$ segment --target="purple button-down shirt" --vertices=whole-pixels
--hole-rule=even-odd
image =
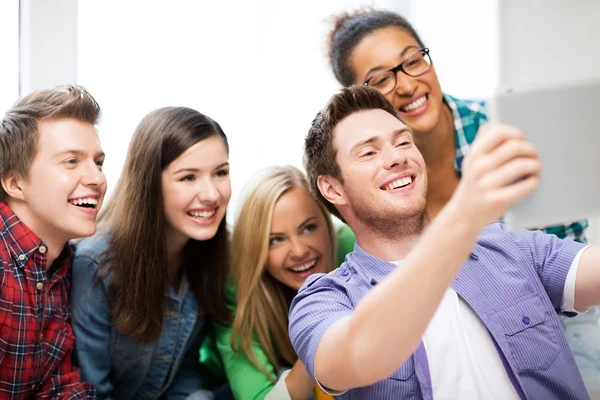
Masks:
[[[502,222],[495,222],[486,228],[451,286],[472,308],[487,328],[495,344],[510,379],[522,399],[589,399],[557,315],[560,308],[566,278],[570,267],[578,252],[585,246],[569,239],[562,240],[538,231],[507,232]],[[305,283],[292,303],[289,320],[291,341],[298,355],[313,378],[316,349],[328,328],[340,318],[350,315],[360,301],[374,285],[381,281],[397,267],[393,264],[379,259],[367,253],[356,243],[354,252],[350,253],[340,268],[330,275],[312,275]],[[389,378],[367,387],[352,389],[336,398],[342,399],[432,399],[431,379],[425,349],[422,342],[413,355]],[[411,305],[397,305],[404,308]]]

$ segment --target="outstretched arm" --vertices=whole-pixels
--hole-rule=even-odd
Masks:
[[[370,385],[388,377],[413,353],[444,294],[472,249],[481,230],[489,223],[499,218],[511,204],[532,192],[537,186],[540,167],[536,151],[516,128],[489,124],[480,132],[469,156],[465,159],[463,177],[452,199],[437,217],[404,262],[402,268],[398,268],[364,297],[354,311],[336,321],[325,331],[317,348],[314,363],[314,374],[321,384],[332,390],[343,390]]]

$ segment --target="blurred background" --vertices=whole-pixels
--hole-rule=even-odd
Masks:
[[[75,82],[84,85],[103,107],[103,118],[99,127],[103,147],[107,155],[105,169],[111,194],[117,182],[125,157],[130,137],[141,118],[157,107],[180,105],[194,108],[220,122],[229,139],[233,193],[229,214],[231,219],[237,206],[237,199],[244,184],[259,168],[274,164],[291,164],[301,167],[303,139],[313,117],[339,85],[328,67],[326,53],[326,38],[331,26],[330,15],[364,6],[391,9],[407,16],[429,48],[444,91],[460,98],[485,98],[502,86],[600,78],[600,60],[597,52],[586,51],[600,46],[600,2],[589,0],[570,2],[562,0],[401,0],[362,1],[356,0],[307,0],[301,1],[249,0],[198,1],[186,0],[155,1],[121,0],[2,0],[0,4],[0,116],[22,94],[63,83]],[[590,242],[600,244],[600,220],[593,218],[589,232]]]

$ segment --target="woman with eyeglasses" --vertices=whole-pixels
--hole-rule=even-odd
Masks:
[[[411,25],[404,17],[391,11],[375,10],[363,10],[353,13],[345,13],[334,17],[334,26],[328,37],[328,48],[330,65],[337,80],[345,87],[355,84],[370,86],[381,92],[393,106],[402,120],[413,130],[415,142],[423,156],[427,165],[428,179],[427,211],[430,218],[434,218],[451,197],[460,180],[463,159],[475,138],[480,127],[488,121],[486,105],[484,101],[458,99],[442,91],[429,50]],[[600,387],[597,377],[599,372],[600,346],[598,342],[598,309],[594,308],[584,316],[563,321],[569,341],[588,389]],[[568,236],[575,240],[585,242],[585,232],[589,223],[585,220],[558,226],[548,227],[541,230],[563,238]],[[349,227],[341,228],[338,255],[339,259],[353,250],[355,238]]]

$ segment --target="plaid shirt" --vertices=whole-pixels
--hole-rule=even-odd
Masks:
[[[444,93],[444,100],[452,111],[455,127],[456,156],[455,161],[455,170],[460,178],[462,171],[461,171],[463,159],[468,153],[478,131],[479,127],[488,121],[486,105],[484,101],[467,100],[460,100]],[[570,237],[572,239],[583,243],[587,242],[585,232],[588,226],[588,220],[581,221],[554,226],[546,227],[541,230],[547,233],[556,235],[560,238]]]
[[[89,383],[82,383],[78,369],[73,367],[72,356],[75,340],[70,322],[71,314],[69,301],[70,283],[70,272],[73,250],[68,243],[54,264],[57,268],[49,280],[46,270],[46,245],[26,226],[18,218],[5,203],[0,202],[0,360],[0,399],[22,399],[35,397],[39,399],[76,399],[95,398],[95,391]]]

